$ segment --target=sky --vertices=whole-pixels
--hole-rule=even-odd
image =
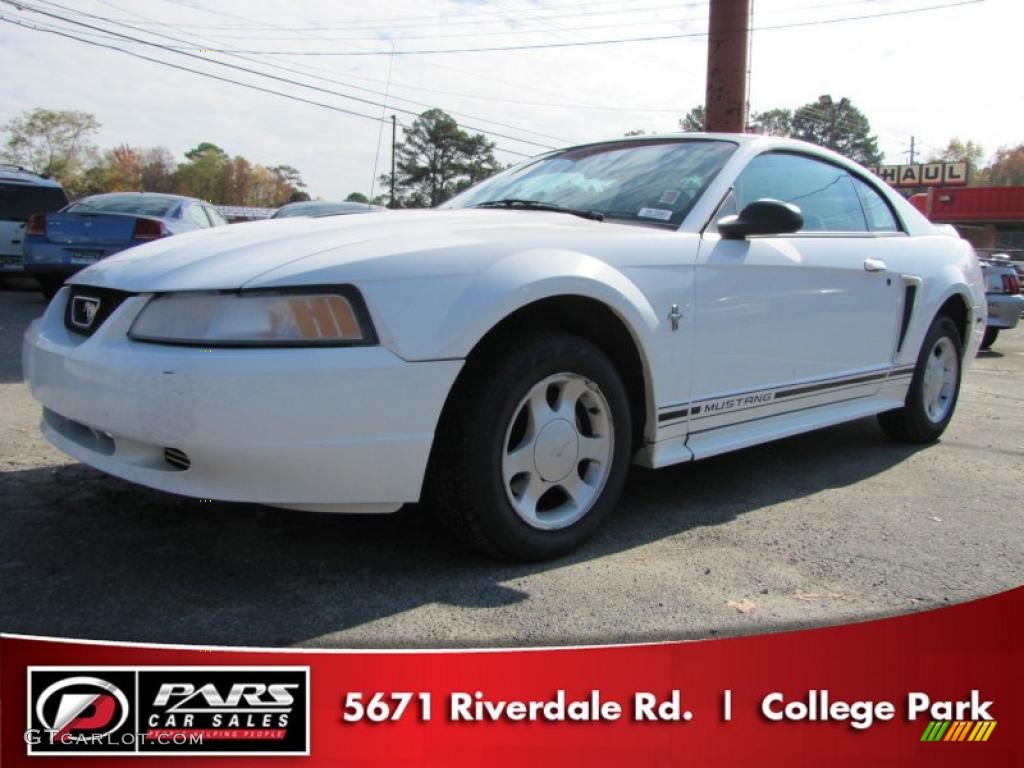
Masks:
[[[464,128],[487,133],[505,164],[560,146],[618,136],[635,129],[661,133],[676,131],[679,118],[704,99],[708,0],[330,0],[0,0],[0,124],[35,106],[92,112],[103,125],[94,140],[102,149],[120,144],[168,147],[177,158],[203,140],[267,166],[286,164],[299,169],[312,196],[339,200],[354,190],[369,194],[374,177],[390,168],[390,114],[406,126],[423,110],[435,106],[452,113]],[[849,97],[868,117],[889,163],[905,162],[912,135],[922,159],[957,137],[980,143],[988,156],[1001,146],[1024,143],[1024,95],[1017,83],[1023,0],[754,0],[750,101],[752,110],[800,106],[824,94]],[[311,104],[217,80],[13,23],[60,30],[159,60],[316,102]],[[577,43],[652,37],[667,39],[581,45]],[[168,47],[152,47],[124,35]]]

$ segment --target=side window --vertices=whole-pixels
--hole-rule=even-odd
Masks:
[[[216,208],[208,205],[203,206],[203,207],[213,226],[222,226],[228,223]]]
[[[900,227],[890,207],[880,194],[866,183],[858,179],[854,179],[854,183],[863,206],[869,229],[878,232],[900,232]]]
[[[770,198],[796,204],[801,210],[806,221],[802,231],[865,232],[868,228],[863,209],[852,179],[846,171],[830,164],[796,154],[768,153],[754,158],[741,173],[736,182],[737,202],[740,209],[757,199]]]
[[[202,228],[208,228],[211,224],[200,206],[195,204],[188,204],[185,213],[185,218],[189,221]]]

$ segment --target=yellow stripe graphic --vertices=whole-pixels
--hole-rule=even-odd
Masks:
[[[982,737],[981,741],[987,741],[990,735],[994,729],[997,723],[996,721],[991,721],[985,731]]]
[[[970,741],[977,741],[982,731],[985,729],[986,723],[982,721],[978,721],[980,722],[975,723],[973,728],[970,733],[967,740]]]

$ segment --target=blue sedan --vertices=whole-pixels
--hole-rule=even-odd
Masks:
[[[71,204],[56,213],[31,215],[26,226],[23,247],[25,272],[39,281],[42,292],[49,298],[53,296],[67,277],[95,262],[135,245],[175,234],[228,224],[215,207],[201,200],[176,195],[152,193],[110,193],[86,197]]]

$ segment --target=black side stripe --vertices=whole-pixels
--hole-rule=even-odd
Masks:
[[[659,414],[658,419],[659,423],[669,421],[675,419],[684,417],[689,414],[689,409],[684,408]]]
[[[834,388],[851,384],[860,384],[887,378],[890,373],[886,372],[885,373],[866,375],[837,382],[835,381],[784,390],[776,392],[775,398],[778,399],[801,394]]]
[[[862,395],[853,397],[789,410],[782,413],[770,414],[741,421],[707,428],[699,430],[692,430],[688,433],[691,436],[717,430],[735,427],[751,423],[781,416],[787,416],[792,414],[819,408],[823,408],[845,403],[866,399],[871,396],[865,395]]]
[[[784,398],[798,398],[802,395],[830,390],[840,391],[854,385],[887,379],[893,380],[912,374],[916,366],[911,365],[891,369],[881,372],[852,378],[833,380],[782,390],[775,391],[773,399],[769,402],[755,404],[745,408],[733,409],[719,413],[708,412],[706,417],[722,415],[767,406]],[[732,397],[741,397],[748,394],[773,392],[771,390],[752,390],[731,396],[708,398],[699,401],[691,408],[676,408],[658,414],[659,425],[689,416],[695,416],[702,412],[702,404]]]
[[[695,423],[704,419],[733,415],[781,404],[789,404],[810,398],[817,397],[823,394],[838,394],[857,389],[860,385],[855,383],[848,386],[838,385],[832,390],[824,391],[819,391],[792,396],[784,400],[775,399],[769,402],[757,404],[735,409],[714,413],[708,412],[703,415],[695,417],[692,410],[690,422]],[[793,408],[777,412],[775,415],[782,416],[794,412]],[[743,419],[723,426],[730,426],[745,423]]]

